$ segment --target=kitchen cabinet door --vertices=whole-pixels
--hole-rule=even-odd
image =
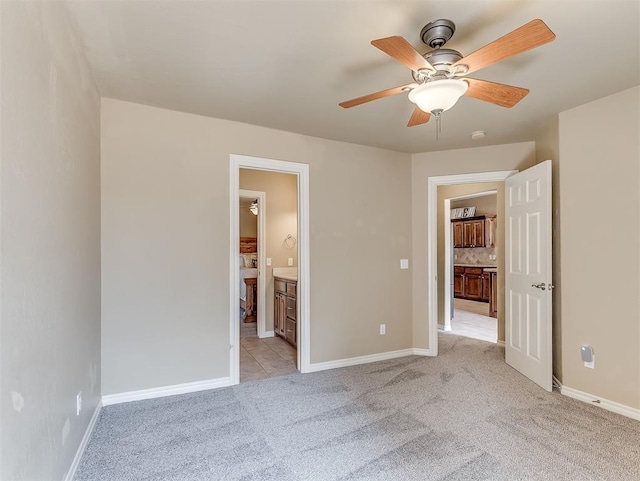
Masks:
[[[488,302],[490,301],[491,293],[491,280],[490,273],[487,272],[482,274],[482,301]]]
[[[464,247],[463,222],[453,222],[453,248],[459,248]]]
[[[464,282],[464,297],[468,299],[476,300],[480,300],[482,297],[482,274],[475,274],[465,273]]]

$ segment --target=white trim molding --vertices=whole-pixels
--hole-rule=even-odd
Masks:
[[[64,481],[73,481],[81,460],[97,422],[102,406],[102,402],[99,401],[94,411],[78,448],[71,465],[64,478]]]
[[[428,350],[436,356],[438,352],[438,291],[437,268],[437,240],[438,186],[473,183],[494,182],[502,181],[519,171],[512,170],[510,171],[500,171],[428,177],[427,194],[427,240],[428,262],[427,268],[428,288],[427,292],[428,300],[428,318],[429,346]]]
[[[405,349],[380,353],[324,362],[310,364],[308,372],[315,372],[351,366],[364,364],[387,360],[414,355],[429,356],[433,356],[428,349],[410,348]]]
[[[579,400],[594,406],[640,421],[640,409],[625,405],[587,393],[562,385],[561,385],[560,390],[561,394],[574,399]]]
[[[214,389],[230,386],[232,385],[230,377],[186,383],[121,393],[102,396],[102,405],[105,406],[122,403],[182,394]]]
[[[412,354],[415,355],[423,356],[432,357],[436,356],[437,352],[435,355],[430,349],[416,348],[411,349],[413,350]]]

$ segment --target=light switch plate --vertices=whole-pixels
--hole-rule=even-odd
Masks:
[[[409,260],[407,259],[400,259],[400,269],[409,269]]]
[[[288,266],[293,266],[293,258],[289,257],[287,262]]]
[[[266,260],[266,264],[267,266],[271,266],[271,258],[268,258],[267,256]]]

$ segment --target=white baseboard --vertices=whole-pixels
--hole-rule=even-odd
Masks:
[[[260,337],[262,338],[274,337],[275,335],[275,334],[273,330],[270,331],[265,331],[263,336]]]
[[[102,405],[105,406],[128,402],[169,396],[225,387],[232,385],[230,377],[215,379],[160,387],[108,395],[102,396]]]
[[[409,348],[406,349],[375,354],[356,357],[317,363],[311,363],[308,370],[305,372],[315,372],[332,369],[357,365],[392,359],[402,357],[413,355],[431,356],[430,349]]]
[[[617,402],[601,398],[563,385],[560,389],[561,394],[613,412],[640,421],[640,409],[635,408],[618,403]]]
[[[432,349],[417,348],[413,348],[412,350],[414,355],[426,356],[433,357],[434,355],[431,350]]]
[[[80,444],[77,450],[71,465],[64,478],[64,481],[73,481],[74,477],[92,433],[94,429],[102,407],[102,402],[99,401],[93,413],[89,423],[86,429]]]
[[[497,345],[503,347],[505,347],[506,346],[505,341],[499,340],[497,340]]]

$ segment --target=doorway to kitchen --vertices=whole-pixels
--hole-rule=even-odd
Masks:
[[[445,286],[445,296],[449,296],[450,312],[445,314],[444,329],[458,335],[496,343],[498,339],[497,317],[498,313],[497,295],[498,285],[498,262],[496,237],[498,218],[498,209],[497,190],[486,191],[486,186],[482,184],[469,184],[463,188],[468,194],[445,199],[444,208],[449,210],[449,239],[445,244],[445,268],[450,272],[450,283]],[[461,189],[456,186],[441,186],[443,197]]]
[[[452,240],[450,199],[463,197],[484,192],[497,191],[497,222],[495,235],[497,272],[496,277],[498,344],[504,345],[505,333],[504,292],[505,286],[504,275],[505,261],[504,252],[505,226],[498,221],[504,216],[505,196],[505,180],[518,171],[496,171],[492,172],[429,177],[427,189],[428,220],[427,225],[427,249],[428,253],[427,276],[430,281],[427,294],[428,306],[429,345],[428,352],[432,355],[437,355],[439,331],[451,331],[451,305],[455,298],[451,295],[453,280],[453,260],[451,250]],[[473,190],[469,190],[473,184],[477,184]]]

